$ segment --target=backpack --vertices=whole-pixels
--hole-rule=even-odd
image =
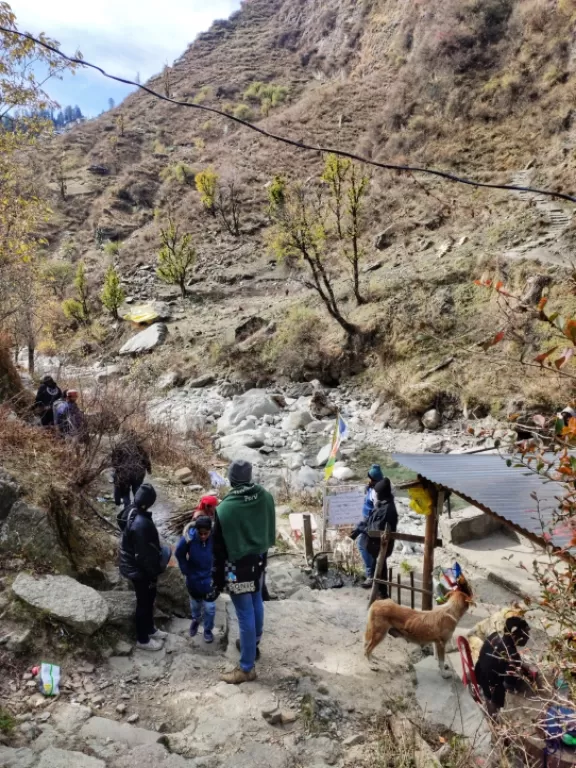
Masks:
[[[120,531],[124,532],[129,526],[135,518],[137,512],[137,508],[132,504],[131,504],[124,507],[118,514],[116,518],[117,524],[120,530]]]

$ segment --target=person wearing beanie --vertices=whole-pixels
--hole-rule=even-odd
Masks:
[[[43,377],[42,382],[36,394],[35,407],[39,413],[42,427],[52,427],[54,424],[54,411],[53,407],[56,402],[62,398],[62,391],[55,382],[52,376],[48,375]]]
[[[395,533],[397,529],[398,515],[390,481],[387,477],[383,477],[374,487],[374,494],[376,498],[376,502],[372,510],[367,518],[363,518],[351,535],[353,540],[364,536],[363,544],[367,554],[371,557],[373,562],[371,574],[362,585],[365,589],[371,586],[374,574],[373,570],[380,551],[380,539],[367,536],[367,531],[377,530],[382,531],[387,529]],[[380,585],[379,592],[381,600],[388,598],[388,590],[386,585]],[[387,548],[386,559],[392,554],[395,542],[390,540]],[[383,573],[388,573],[385,560]]]
[[[213,560],[212,519],[207,515],[203,515],[196,518],[184,528],[183,534],[175,550],[175,555],[181,571],[185,578],[189,594],[192,619],[189,632],[191,637],[196,637],[201,623],[203,623],[203,638],[206,643],[212,643],[214,639],[213,631],[218,593],[213,587],[212,572]]]
[[[161,649],[168,634],[154,627],[154,605],[156,596],[158,576],[166,569],[171,555],[169,547],[160,545],[159,535],[152,518],[151,508],[157,499],[154,487],[149,484],[142,484],[134,496],[134,503],[127,509],[122,511],[118,517],[118,522],[123,532],[120,553],[120,574],[132,582],[136,595],[136,623],[137,647],[142,650],[157,651]]]
[[[379,464],[373,464],[367,472],[368,482],[366,487],[365,496],[362,513],[364,521],[367,521],[374,509],[376,498],[374,489],[377,483],[385,478]],[[369,537],[363,533],[358,536],[357,545],[365,567],[365,582],[361,585],[365,588],[371,588],[376,560],[370,553],[368,547]]]
[[[78,391],[73,389],[66,390],[66,399],[62,401],[56,406],[54,416],[55,424],[63,438],[76,438],[82,441],[86,439],[87,435],[86,423],[84,415],[77,403],[78,397]]]
[[[221,680],[231,685],[256,680],[255,662],[260,653],[258,647],[263,631],[264,608],[261,585],[268,549],[275,544],[276,535],[274,499],[271,494],[259,485],[252,482],[252,464],[242,460],[235,460],[230,466],[228,475],[232,489],[218,506],[216,511],[213,538],[214,556],[214,582],[217,590],[221,591],[226,588],[231,598],[238,620],[240,640],[240,664],[232,671],[221,676]]]

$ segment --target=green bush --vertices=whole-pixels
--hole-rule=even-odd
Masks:
[[[206,85],[201,88],[195,95],[193,99],[193,103],[198,105],[204,103],[207,99],[212,98],[213,94],[213,87]]]
[[[246,104],[239,104],[234,108],[233,113],[234,117],[245,121],[249,121],[253,120],[254,115],[252,109]]]
[[[176,162],[167,166],[161,171],[160,176],[163,181],[173,181],[183,185],[189,185],[194,182],[195,172],[191,166],[184,162]]]
[[[104,254],[111,256],[115,256],[119,254],[120,250],[120,243],[116,241],[108,241],[104,246]]]
[[[82,303],[76,299],[72,298],[68,298],[62,304],[62,309],[66,318],[75,322],[82,324],[86,323],[86,318]]]
[[[263,113],[266,114],[272,109],[282,104],[287,100],[289,93],[289,89],[284,86],[277,85],[270,83],[265,83],[257,81],[253,83],[244,91],[243,96],[244,100],[259,104]]]

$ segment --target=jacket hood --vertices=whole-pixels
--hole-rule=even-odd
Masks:
[[[154,487],[150,484],[142,484],[134,496],[134,502],[135,506],[147,509],[151,507],[155,503],[157,495]]]
[[[393,498],[392,489],[391,484],[389,478],[385,477],[375,485],[374,490],[378,501],[385,501]]]

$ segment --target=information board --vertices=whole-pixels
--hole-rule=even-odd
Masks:
[[[327,511],[327,521],[329,526],[338,526],[353,525],[359,522],[362,518],[362,511],[365,494],[364,490],[356,489],[338,493],[327,495],[326,499]]]

